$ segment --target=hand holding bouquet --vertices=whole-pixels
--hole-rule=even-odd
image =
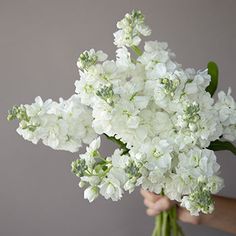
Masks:
[[[125,191],[131,192],[139,186],[152,192],[165,195],[172,200],[176,200],[193,215],[198,215],[200,211],[206,214],[213,212],[214,206],[211,195],[217,193],[223,186],[223,181],[219,176],[219,168],[214,151],[221,150],[229,150],[236,154],[236,148],[230,143],[236,139],[236,105],[229,88],[228,93],[219,92],[217,101],[212,98],[217,87],[218,75],[216,63],[210,62],[207,69],[197,71],[189,68],[185,69],[175,61],[175,54],[170,50],[166,42],[150,41],[145,42],[144,51],[138,47],[141,41],[141,36],[149,36],[151,31],[144,21],[144,17],[140,11],[133,11],[117,23],[118,31],[114,33],[114,43],[117,47],[116,60],[109,60],[104,52],[92,49],[81,54],[77,63],[79,69],[80,79],[75,82],[75,94],[67,100],[61,99],[57,102],[50,100],[43,101],[38,96],[33,104],[16,106],[10,111],[8,118],[11,120],[17,118],[19,122],[18,133],[28,140],[36,144],[40,139],[46,145],[58,150],[65,150],[76,153],[83,144],[88,144],[85,153],[72,163],[72,172],[80,178],[79,186],[85,188],[84,196],[90,202],[97,198],[99,194],[114,201],[120,200]],[[181,235],[182,231],[176,222],[176,212],[175,208],[161,214],[157,218],[153,235]],[[118,144],[117,148],[111,156],[107,157],[102,155],[99,151],[101,134]]]

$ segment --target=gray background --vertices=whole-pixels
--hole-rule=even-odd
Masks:
[[[177,55],[177,60],[186,67],[204,68],[209,60],[214,60],[219,64],[221,79],[219,87],[224,90],[231,86],[235,96],[236,86],[235,78],[236,58],[236,29],[235,25],[236,17],[236,1],[232,0],[217,1],[209,0],[167,0],[116,0],[14,0],[0,0],[0,136],[1,144],[0,165],[0,236],[75,236],[95,236],[126,236],[131,235],[150,236],[153,225],[153,220],[145,215],[145,210],[142,199],[137,191],[131,195],[125,195],[121,201],[114,203],[100,198],[92,204],[83,199],[83,192],[77,186],[78,180],[70,171],[70,163],[77,156],[66,152],[58,152],[42,145],[34,145],[25,141],[15,133],[16,123],[8,123],[5,118],[8,109],[14,104],[31,103],[36,95],[41,95],[43,99],[50,98],[57,100],[60,96],[67,98],[74,92],[74,81],[79,78],[76,66],[77,58],[82,51],[90,48],[101,49],[107,52],[111,57],[115,56],[112,33],[116,30],[115,23],[127,12],[133,9],[141,9],[146,15],[147,22],[154,32],[150,38],[167,41],[170,47]],[[226,185],[221,194],[227,196],[235,197],[236,158],[229,153],[222,152],[218,155]],[[201,226],[183,225],[186,235],[230,235],[225,233]],[[106,142],[103,152],[110,153],[113,147]]]

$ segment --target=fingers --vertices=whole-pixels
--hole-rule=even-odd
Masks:
[[[157,195],[146,190],[141,189],[141,194],[144,198],[144,205],[148,208],[146,212],[148,216],[154,216],[159,214],[163,211],[165,211],[171,208],[175,203],[175,202],[170,200],[165,196]]]
[[[172,206],[177,205],[176,201],[171,201],[168,197],[160,195],[155,194],[143,189],[141,189],[140,192],[141,194],[144,198],[144,204],[147,208],[146,212],[148,216],[155,216],[159,214],[164,211],[169,210]],[[189,212],[185,208],[179,207],[177,206],[177,213],[178,219],[182,221],[182,222],[194,224],[200,224],[201,220],[201,217],[199,216],[191,216]]]
[[[148,199],[144,198],[144,205],[148,208],[155,208],[155,202],[149,201]]]
[[[141,189],[140,192],[143,197],[149,201],[154,202],[155,202],[163,196],[158,195],[143,189]]]
[[[140,192],[141,194],[144,198],[144,204],[147,208],[146,212],[148,216],[155,216],[159,214],[164,211],[169,210],[172,206],[176,205],[176,201],[171,201],[168,197],[160,195],[155,194],[143,189],[141,189]],[[177,213],[178,219],[182,221],[182,222],[194,224],[200,224],[201,218],[200,216],[191,216],[189,212],[184,208],[180,207],[179,208],[177,204]]]
[[[149,208],[149,209],[146,210],[146,214],[149,216],[155,216],[161,213],[159,212],[158,212],[155,210]]]

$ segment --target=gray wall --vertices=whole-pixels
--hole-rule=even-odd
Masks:
[[[214,60],[219,63],[221,77],[220,88],[225,90],[230,85],[235,96],[236,86],[235,78],[236,58],[236,26],[236,0],[176,0],[116,0],[0,0],[0,141],[1,150],[0,157],[0,236],[75,236],[108,236],[126,236],[130,235],[145,236],[150,235],[153,225],[153,220],[145,215],[145,209],[138,191],[131,195],[125,195],[122,200],[116,203],[99,199],[91,204],[84,200],[82,191],[77,186],[78,180],[70,172],[70,162],[77,156],[66,152],[58,152],[40,144],[36,146],[24,140],[15,133],[16,123],[7,123],[5,117],[8,109],[14,104],[31,103],[36,95],[40,95],[45,99],[50,97],[56,99],[61,96],[67,99],[74,91],[74,82],[78,77],[76,62],[78,56],[83,50],[91,48],[102,49],[113,57],[115,48],[112,33],[116,30],[115,25],[116,21],[133,8],[140,9],[145,13],[147,20],[153,31],[151,38],[167,41],[170,47],[176,52],[178,61],[187,67],[203,68],[209,60]],[[223,152],[217,154],[222,167],[222,175],[225,179],[226,185],[221,195],[236,197],[235,179],[236,158],[229,153]],[[200,226],[183,225],[186,235],[230,235],[222,232]],[[107,153],[111,152],[112,146],[106,143],[103,151]]]

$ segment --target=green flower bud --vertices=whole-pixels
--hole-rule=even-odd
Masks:
[[[177,79],[171,80],[167,78],[163,78],[162,80],[161,78],[161,84],[165,85],[164,86],[164,90],[165,94],[170,95],[172,98],[174,95],[174,93],[177,88],[179,85],[179,80]]]
[[[71,171],[75,174],[77,175],[75,176],[81,177],[85,176],[86,173],[85,173],[88,168],[84,159],[77,159],[77,160],[72,162],[71,167]]]
[[[199,104],[198,104],[194,102],[194,103],[187,105],[184,111],[183,119],[188,123],[197,123],[199,121],[200,117],[200,115],[198,114],[200,110]]]
[[[88,70],[91,66],[96,64],[98,59],[97,55],[95,54],[97,53],[91,53],[88,51],[84,51],[80,56],[78,60],[78,63],[77,64],[80,69]]]
[[[114,94],[113,90],[112,85],[108,85],[110,86],[105,86],[101,88],[101,89],[96,92],[96,95],[102,99],[111,106],[115,105],[114,104]]]
[[[131,160],[127,166],[126,165],[125,171],[128,175],[130,178],[137,177],[141,176],[140,175],[139,171],[139,167],[132,161]]]

